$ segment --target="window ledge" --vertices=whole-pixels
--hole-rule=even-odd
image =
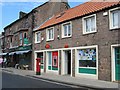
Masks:
[[[46,40],[47,42],[52,41],[54,41],[54,39],[50,39]]]
[[[116,30],[120,29],[120,27],[118,27],[112,28],[111,26],[110,30]]]
[[[80,68],[84,68],[93,69],[97,69],[97,67],[78,67]]]
[[[40,44],[42,42],[35,42],[35,44]]]
[[[73,36],[63,36],[62,39],[67,38],[71,38]]]
[[[95,32],[84,32],[83,35],[92,34],[97,33],[97,31],[93,31]]]

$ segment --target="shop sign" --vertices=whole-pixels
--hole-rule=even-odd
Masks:
[[[53,53],[52,51],[52,66],[57,68],[58,66],[58,51],[54,51]]]
[[[32,45],[28,46],[19,47],[17,50],[31,50],[31,46]]]
[[[29,40],[26,38],[24,38],[24,44],[29,44]]]
[[[48,45],[47,43],[45,46],[46,49],[49,49],[50,47],[49,43]]]

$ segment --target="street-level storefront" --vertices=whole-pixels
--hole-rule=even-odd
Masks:
[[[47,56],[46,61],[46,66],[47,70],[46,68],[47,72],[54,72],[58,74],[59,70],[58,64],[59,65],[58,51],[47,51],[46,56]]]
[[[39,58],[40,58],[40,62],[41,66],[40,65],[41,72],[44,72],[44,53],[42,52],[37,52],[36,54],[38,59]]]
[[[13,52],[10,52],[9,55],[9,59],[11,63],[11,66],[18,68],[24,69],[28,68],[26,69],[32,69],[32,61],[31,57],[32,59],[31,45],[27,45],[29,46],[22,46],[15,48],[9,50]],[[19,66],[16,66],[17,65]]]
[[[62,75],[68,75],[78,77],[82,77],[89,78],[98,79],[98,46],[96,45],[92,45],[94,46],[87,46],[68,48],[62,48],[58,49],[46,50],[35,51],[35,56],[34,60],[35,64],[34,63],[35,69],[33,70],[36,70],[36,58],[42,58],[41,65],[41,71],[46,73],[50,73]],[[75,74],[75,75],[72,74],[76,73]]]
[[[120,45],[118,44],[116,45],[112,45],[111,48],[111,55],[112,57],[111,56],[112,64],[112,81],[120,81]]]
[[[96,46],[88,46],[84,47],[81,47],[77,49],[76,50],[76,76],[83,77],[88,78],[86,77],[91,78],[98,79],[98,47]]]

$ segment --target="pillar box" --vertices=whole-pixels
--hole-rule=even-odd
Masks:
[[[38,58],[36,60],[36,75],[41,75],[41,65],[40,60],[42,59]]]

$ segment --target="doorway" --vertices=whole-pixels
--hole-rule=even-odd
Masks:
[[[65,58],[64,57],[65,61],[65,74],[70,75],[71,75],[71,50],[66,50],[68,51],[64,51],[64,56]]]

